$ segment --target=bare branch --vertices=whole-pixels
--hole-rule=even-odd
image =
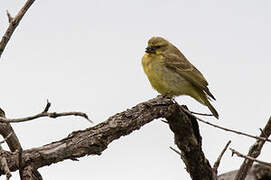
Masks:
[[[172,147],[169,148],[174,151],[176,153],[181,156],[181,152],[180,152]]]
[[[231,148],[229,149],[231,150],[233,155],[235,154],[240,157],[244,158],[248,160],[257,162],[264,165],[271,167],[271,163],[266,162],[258,160],[257,159],[250,156],[245,155]]]
[[[28,121],[43,117],[47,117],[54,118],[66,116],[80,116],[86,119],[91,123],[94,123],[88,118],[87,114],[86,114],[82,112],[61,112],[63,113],[51,112],[52,113],[47,112],[49,109],[51,105],[51,104],[47,99],[47,103],[45,108],[42,112],[35,115],[22,118],[18,118],[10,119],[4,117],[0,117],[0,122],[7,123],[16,123]]]
[[[123,136],[127,135],[136,130],[137,130],[147,123],[148,123],[155,119],[168,116],[173,111],[169,111],[169,108],[172,108],[173,102],[169,99],[159,96],[151,100],[147,101],[147,103],[141,103],[136,106],[121,113],[117,113],[117,114],[111,117],[106,121],[99,124],[93,127],[71,133],[69,136],[59,141],[54,142],[40,147],[22,151],[22,165],[24,168],[31,165],[37,169],[44,166],[51,165],[49,164],[60,162],[67,159],[74,159],[88,155],[100,155],[107,148],[109,143]],[[18,170],[18,154],[14,154],[7,151],[5,151],[5,156],[7,159],[10,170],[14,171]],[[0,175],[5,173],[1,170],[0,171]]]
[[[186,166],[186,169],[192,179],[199,180],[197,179],[204,180],[216,180],[216,175],[211,167],[209,162],[205,156],[202,149],[202,140],[199,129],[198,122],[195,117],[188,114],[183,110],[186,106],[182,106],[182,108],[176,103],[170,107],[174,110],[170,115],[166,117],[170,128],[174,134],[174,139],[175,143],[181,152],[180,154],[182,159]]]
[[[271,117],[270,117],[267,123],[262,131],[260,135],[260,137],[264,139],[265,140],[258,140],[251,146],[247,155],[248,156],[256,159],[260,154],[263,146],[268,139],[266,139],[270,136],[271,132]],[[235,180],[245,180],[246,176],[247,176],[248,172],[252,166],[253,162],[252,160],[246,159],[245,159],[242,164],[236,176],[235,175]]]
[[[6,141],[9,148],[12,153],[22,151],[22,147],[17,136],[12,127],[9,123],[1,123],[0,121],[0,133],[3,137],[5,141]],[[5,118],[5,113],[0,107],[0,117]],[[19,163],[19,172],[21,178],[22,180],[23,169],[20,168],[21,167]],[[1,152],[1,157],[4,158],[6,158],[3,156],[4,152],[3,149]],[[6,160],[3,160],[3,164],[4,162]],[[6,175],[6,170],[5,173]]]
[[[42,176],[40,174],[33,166],[29,165],[30,166],[26,166],[24,169],[22,177],[22,180],[42,180]]]
[[[6,10],[6,11],[8,18],[9,23],[11,23],[13,19],[13,18],[10,14],[8,10]]]
[[[45,108],[43,112],[44,113],[48,112],[48,111],[51,106],[51,104],[47,98],[47,103]]]
[[[192,114],[204,116],[213,116],[213,114],[208,114],[195,112],[189,110]]]
[[[189,111],[185,109],[182,109],[191,115],[192,116],[193,116],[199,121],[208,125],[212,126],[216,128],[221,129],[225,131],[231,132],[236,134],[245,136],[256,139],[258,140],[271,142],[271,140],[266,138],[267,137],[260,136],[256,136],[252,135],[239,131],[223,127],[209,122],[195,116]]]
[[[9,132],[11,133],[3,139],[5,140],[0,141],[0,144],[2,144],[6,142],[9,137],[12,137],[10,136],[14,133],[13,132]]]
[[[111,142],[134,131],[139,129],[144,125],[158,118],[165,117],[169,122],[170,128],[174,131],[175,137],[175,142],[181,150],[183,155],[182,158],[187,158],[185,163],[190,174],[197,173],[194,177],[206,177],[205,179],[210,180],[213,174],[212,169],[204,155],[201,148],[201,138],[198,131],[197,120],[191,120],[189,116],[179,108],[179,105],[174,103],[171,99],[166,98],[162,96],[158,96],[158,97],[137,105],[131,109],[128,109],[111,117],[106,121],[99,124],[93,127],[71,133],[69,136],[61,140],[40,147],[22,151],[22,165],[24,168],[30,165],[37,169],[44,166],[47,166],[53,163],[57,163],[64,160],[69,159],[73,160],[86,155],[100,155],[108,146]],[[18,160],[17,155],[5,151],[5,156],[7,159],[10,170],[14,171],[18,170]],[[0,170],[0,175],[4,173],[4,172]],[[184,128],[184,131],[178,131],[183,128]],[[187,128],[188,125],[190,129]]]
[[[271,167],[261,164],[256,163],[258,164],[254,164],[250,170],[248,172],[246,178],[246,180],[270,180],[271,178]],[[217,180],[233,180],[236,176],[238,172],[238,170],[232,170],[234,171],[227,172],[222,174],[218,176]]]
[[[161,121],[164,123],[168,124],[168,121],[162,119]]]
[[[84,113],[80,112],[66,112],[58,113],[54,112],[50,113],[46,112],[43,112],[32,116],[30,116],[23,118],[16,118],[12,119],[4,118],[0,118],[0,122],[7,123],[17,123],[21,122],[30,121],[38,118],[45,117],[55,118],[59,117],[68,116],[79,116],[83,117],[89,121],[90,123],[94,123],[89,119],[88,120],[88,116]]]
[[[217,170],[220,164],[220,162],[225,152],[228,148],[229,144],[230,145],[231,142],[230,139],[222,151],[218,158],[214,164],[213,169],[216,174],[217,174]]]
[[[16,28],[20,22],[22,18],[27,11],[33,3],[36,0],[27,0],[27,1],[20,11],[19,10],[18,14],[13,18],[12,19],[8,12],[8,16],[10,23],[5,33],[0,42],[0,58],[5,48],[13,33]]]

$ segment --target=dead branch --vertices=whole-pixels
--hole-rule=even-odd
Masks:
[[[3,137],[7,143],[8,146],[11,152],[20,152],[22,151],[22,147],[17,136],[12,127],[9,123],[1,123],[0,121],[0,133]],[[23,170],[20,165],[21,164],[18,164],[19,172],[21,179],[22,179]],[[0,107],[0,116],[1,118],[5,118],[5,113]],[[1,151],[1,157],[2,159],[6,157],[2,156],[4,155],[4,151]],[[3,167],[3,169],[8,169],[4,167]],[[19,160],[20,156],[18,159]],[[5,161],[4,159],[3,161]],[[3,163],[2,165],[4,165]]]
[[[6,14],[7,14],[9,23],[11,23],[13,19],[13,18],[10,14],[8,10],[7,9]]]
[[[259,160],[257,160],[257,159],[250,156],[245,155],[231,148],[229,149],[231,150],[233,155],[235,154],[239,157],[241,157],[247,160],[258,162],[260,164],[261,164],[271,167],[271,163],[266,162]]]
[[[189,113],[190,112],[193,114],[203,116],[213,116],[213,114],[200,113],[191,111],[189,109]]]
[[[254,164],[250,170],[248,172],[246,178],[246,180],[270,180],[271,178],[271,168],[262,164]],[[235,171],[229,171],[231,172],[224,173],[218,176],[218,180],[233,180],[236,176],[238,172],[238,170],[233,170]]]
[[[182,110],[186,108],[186,106],[181,107],[176,103],[169,107],[169,111],[173,112],[166,116],[165,116],[169,124],[170,129],[173,130],[175,143],[181,151],[181,157],[186,166],[186,170],[190,175],[193,180],[216,180],[216,175],[211,167],[209,162],[203,153],[201,145],[202,145],[201,141],[202,139],[200,135],[198,123],[195,117]]]
[[[260,135],[261,139],[262,138],[266,140],[258,140],[251,146],[249,151],[247,155],[248,156],[256,159],[260,154],[261,152],[261,150],[267,139],[270,135],[271,133],[271,117],[270,117],[266,125],[262,131]],[[235,178],[235,180],[243,180],[246,178],[247,174],[253,163],[253,161],[248,159],[245,159],[242,164]]]
[[[48,111],[51,105],[51,103],[47,101],[46,107],[45,108],[42,112],[35,115],[22,118],[18,118],[10,119],[4,117],[0,117],[0,122],[5,123],[16,123],[28,121],[43,117],[47,117],[54,118],[66,116],[80,116],[86,119],[91,123],[94,123],[88,118],[87,114],[80,112],[64,112],[60,113],[54,112],[49,113]]]
[[[217,170],[220,164],[220,162],[222,158],[222,157],[227,149],[228,149],[229,144],[230,146],[231,141],[228,141],[228,142],[222,151],[218,158],[214,164],[213,169],[213,170],[217,175]]]
[[[42,176],[40,174],[37,170],[38,169],[36,169],[31,165],[24,167],[24,169],[23,174],[21,179],[26,180],[42,180]]]
[[[201,149],[201,139],[196,125],[192,123],[189,116],[179,109],[179,105],[174,103],[172,100],[161,96],[158,97],[143,103],[141,103],[136,106],[121,113],[119,113],[111,117],[106,121],[99,124],[93,127],[71,133],[69,136],[61,140],[40,147],[22,151],[22,166],[26,167],[30,165],[35,169],[68,159],[76,159],[88,155],[100,155],[107,148],[108,144],[117,139],[139,129],[144,125],[157,118],[166,117],[171,127],[176,123],[177,127],[173,129],[175,134],[175,143],[182,148],[181,150],[184,155],[182,158],[186,158],[186,165],[196,164],[203,169],[209,169],[202,171],[198,171],[197,174],[208,172],[211,168]],[[4,155],[7,160],[9,168],[12,172],[18,170],[17,163],[18,165],[18,159],[16,155],[5,150]],[[186,127],[187,124],[195,129],[188,129],[177,135],[175,131],[182,127]],[[189,173],[194,173],[197,167],[189,166]],[[0,174],[4,174],[4,172],[0,170]],[[182,125],[185,121],[186,125]],[[189,161],[196,161],[194,162],[187,162]]]
[[[0,58],[7,44],[16,28],[27,11],[33,3],[36,0],[27,0],[27,2],[25,4],[14,18],[12,18],[10,14],[7,12],[8,19],[9,21],[9,25],[5,33],[0,42]]]
[[[174,148],[172,147],[169,148],[174,151],[176,153],[181,156],[181,152],[180,152]]]
[[[14,133],[12,131],[9,135],[4,138],[4,140],[0,141],[0,145],[6,142],[9,137],[12,137],[10,136]]]
[[[245,136],[256,139],[258,140],[271,142],[271,140],[263,136],[256,136],[252,135],[239,131],[223,127],[209,122],[195,116],[189,111],[185,109],[182,109],[188,113],[192,116],[193,116],[199,121],[205,124],[212,126],[216,128],[221,129],[225,131],[231,132],[236,134]]]

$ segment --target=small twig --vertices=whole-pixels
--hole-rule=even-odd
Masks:
[[[170,149],[177,153],[177,154],[181,156],[181,152],[180,152],[172,147],[170,147]]]
[[[13,19],[13,18],[10,14],[8,10],[6,10],[6,11],[8,18],[9,23],[11,23]]]
[[[214,164],[213,169],[216,174],[217,174],[217,170],[220,164],[220,162],[222,158],[222,157],[227,149],[228,149],[229,144],[230,146],[231,141],[230,139],[222,151]]]
[[[193,114],[204,116],[214,116],[212,114],[208,114],[195,112],[188,110]]]
[[[9,18],[12,16],[8,15],[8,17],[10,22],[8,27],[5,33],[0,42],[0,58],[6,46],[12,35],[22,18],[33,3],[36,0],[27,0],[25,4],[14,18]]]
[[[249,160],[257,162],[261,164],[266,165],[270,167],[271,167],[271,163],[266,162],[259,160],[257,160],[257,159],[250,156],[249,156],[242,154],[239,152],[231,148],[229,149],[232,151],[232,155],[236,154],[238,156]]]
[[[10,119],[4,117],[0,117],[0,122],[7,123],[16,123],[28,121],[43,117],[47,117],[54,118],[65,116],[79,116],[83,117],[89,121],[90,123],[94,123],[88,118],[87,114],[86,114],[82,112],[64,112],[60,113],[54,112],[47,112],[49,109],[51,105],[52,104],[48,101],[47,100],[47,104],[45,108],[42,112],[35,115],[22,118],[18,118]]]
[[[51,104],[47,98],[47,103],[45,108],[43,112],[44,113],[48,112],[49,108],[50,108]]]
[[[23,150],[22,149],[18,149],[17,153],[18,152],[17,156],[18,154],[17,159],[18,157],[18,166],[21,180],[22,179],[23,180],[22,176],[23,178],[23,163],[22,152]]]
[[[258,140],[271,142],[271,140],[264,137],[261,137],[252,135],[239,131],[223,127],[209,122],[195,116],[189,111],[187,109],[183,108],[180,106],[182,109],[183,110],[188,113],[192,116],[194,117],[199,121],[208,125],[212,126],[216,128],[221,129],[225,131],[231,132],[236,134],[246,136],[252,138],[258,139]]]
[[[264,137],[268,139],[268,137],[265,132],[264,132],[262,128],[259,128]]]
[[[17,123],[21,122],[30,121],[38,118],[45,117],[55,118],[65,116],[70,116],[74,115],[75,116],[79,116],[83,117],[89,121],[91,123],[93,123],[88,117],[85,113],[79,112],[66,112],[58,113],[54,112],[50,113],[46,112],[43,112],[32,116],[30,116],[23,118],[16,118],[12,119],[4,118],[0,117],[0,122],[9,123]]]
[[[164,120],[160,120],[163,122],[167,124],[168,124],[168,121]]]
[[[261,130],[260,138],[261,137],[265,139],[263,140],[257,140],[249,149],[249,151],[247,155],[248,156],[256,159],[260,154],[263,147],[263,146],[268,138],[271,134],[271,117],[270,117],[263,130]],[[248,173],[248,172],[252,166],[254,161],[246,159],[245,159],[240,167],[240,168],[234,179],[235,180],[245,180]]]
[[[0,145],[1,144],[5,143],[8,138],[14,133],[12,131],[9,135],[4,138],[4,140],[0,141]]]

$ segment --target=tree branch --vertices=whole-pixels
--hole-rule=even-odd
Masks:
[[[235,180],[243,180],[246,178],[247,174],[253,163],[253,161],[248,159],[245,159],[242,164],[235,178]],[[261,140],[257,140],[256,143],[251,146],[249,151],[247,155],[248,156],[253,157],[251,158],[256,158],[260,155],[261,151],[262,148],[265,142],[266,141]],[[271,133],[271,117],[270,117],[266,125],[262,131],[260,135],[260,137],[261,137],[267,140]]]
[[[270,180],[271,178],[271,168],[262,164],[254,164],[250,170],[248,172],[246,178],[246,180]],[[238,170],[233,170],[235,171],[229,171],[231,172],[224,173],[218,176],[218,180],[233,180],[236,176],[238,172]]]
[[[258,162],[260,164],[261,164],[271,167],[271,163],[266,162],[258,160],[257,159],[250,156],[245,155],[231,148],[229,149],[231,150],[233,155],[236,154],[238,156],[243,158],[247,160]]]
[[[222,158],[222,157],[227,149],[228,149],[229,144],[230,146],[231,141],[228,141],[228,142],[222,151],[218,158],[214,164],[213,169],[216,174],[217,174],[217,170],[220,164],[220,162]]]
[[[0,42],[0,58],[7,44],[16,28],[20,22],[22,18],[25,14],[27,10],[28,10],[35,0],[27,0],[27,1],[20,11],[18,13],[13,19],[10,14],[7,12],[9,23],[9,25],[5,33]]]
[[[93,127],[71,133],[69,136],[59,141],[40,147],[22,151],[22,166],[25,167],[31,164],[35,169],[65,160],[66,159],[74,159],[88,155],[100,155],[107,148],[108,144],[122,136],[129,134],[133,131],[138,129],[145,124],[150,122],[155,119],[166,116],[165,115],[168,111],[169,106],[173,104],[173,103],[170,99],[166,99],[160,96],[159,97],[138,105],[121,113],[119,113],[109,118],[108,120]],[[9,168],[12,172],[18,170],[17,166],[18,162],[17,155],[6,151],[4,154],[8,162]],[[0,170],[0,174],[4,174],[4,172]]]
[[[271,142],[271,140],[263,136],[256,136],[252,135],[239,131],[223,127],[209,122],[197,117],[192,114],[193,113],[188,110],[184,109],[183,110],[185,111],[190,114],[190,115],[195,117],[197,120],[203,123],[214,127],[225,131],[231,132],[236,134],[245,136],[256,139],[258,140]]]
[[[186,106],[180,107],[177,103],[169,107],[170,114],[166,118],[169,124],[170,129],[174,132],[175,143],[181,151],[181,157],[186,166],[186,169],[190,175],[193,180],[216,180],[216,175],[211,167],[202,150],[201,143],[202,139],[200,135],[198,123],[195,117],[182,110],[186,108]]]
[[[71,116],[71,115],[75,116],[79,116],[83,117],[89,121],[90,123],[94,123],[88,118],[87,114],[80,112],[64,112],[60,113],[54,112],[49,113],[48,111],[51,105],[51,104],[48,100],[45,108],[42,112],[35,115],[22,118],[18,118],[10,119],[4,117],[0,117],[0,122],[5,123],[16,123],[28,121],[43,117],[47,117],[54,118],[65,116]]]
[[[22,147],[17,136],[12,127],[9,123],[1,123],[0,121],[0,133],[3,137],[5,141],[6,141],[9,148],[11,152],[20,152],[22,151]],[[20,163],[18,163],[19,173],[22,180],[23,169],[20,168]],[[0,116],[1,118],[5,118],[5,113],[0,107]],[[4,149],[3,151],[2,149],[1,154],[2,161],[7,161],[2,159],[7,159],[3,156],[4,154]],[[3,168],[7,170],[7,167],[3,167]],[[20,156],[18,156],[18,161],[20,158]],[[2,165],[4,165],[3,163]]]
[[[73,132],[67,137],[61,140],[36,148],[25,150],[22,153],[22,166],[26,167],[30,165],[35,169],[68,159],[74,159],[88,155],[100,155],[107,147],[111,142],[134,131],[139,129],[144,125],[158,118],[166,117],[172,130],[175,122],[178,127],[174,128],[175,138],[175,143],[181,148],[183,156],[186,160],[185,164],[188,165],[189,173],[194,173],[197,168],[191,165],[195,164],[202,169],[197,174],[209,172],[210,177],[211,175],[211,168],[201,149],[201,138],[198,131],[195,118],[191,123],[190,117],[181,110],[178,104],[175,104],[172,100],[162,96],[158,96],[158,97],[137,105],[134,107],[125,111],[112,116],[107,120],[93,127],[78,131]],[[18,170],[17,164],[19,164],[15,154],[5,151],[4,154],[7,160],[9,168],[12,172]],[[176,133],[175,130],[188,126],[194,130],[187,129],[181,133]],[[4,172],[0,170],[0,174],[4,174]],[[179,126],[185,122],[185,125]],[[194,162],[187,162],[189,161],[196,161]]]

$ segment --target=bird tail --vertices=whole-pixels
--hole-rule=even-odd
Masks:
[[[216,110],[207,99],[205,102],[205,104],[209,109],[212,113],[214,117],[217,117],[215,118],[219,119],[219,116],[217,111]]]

